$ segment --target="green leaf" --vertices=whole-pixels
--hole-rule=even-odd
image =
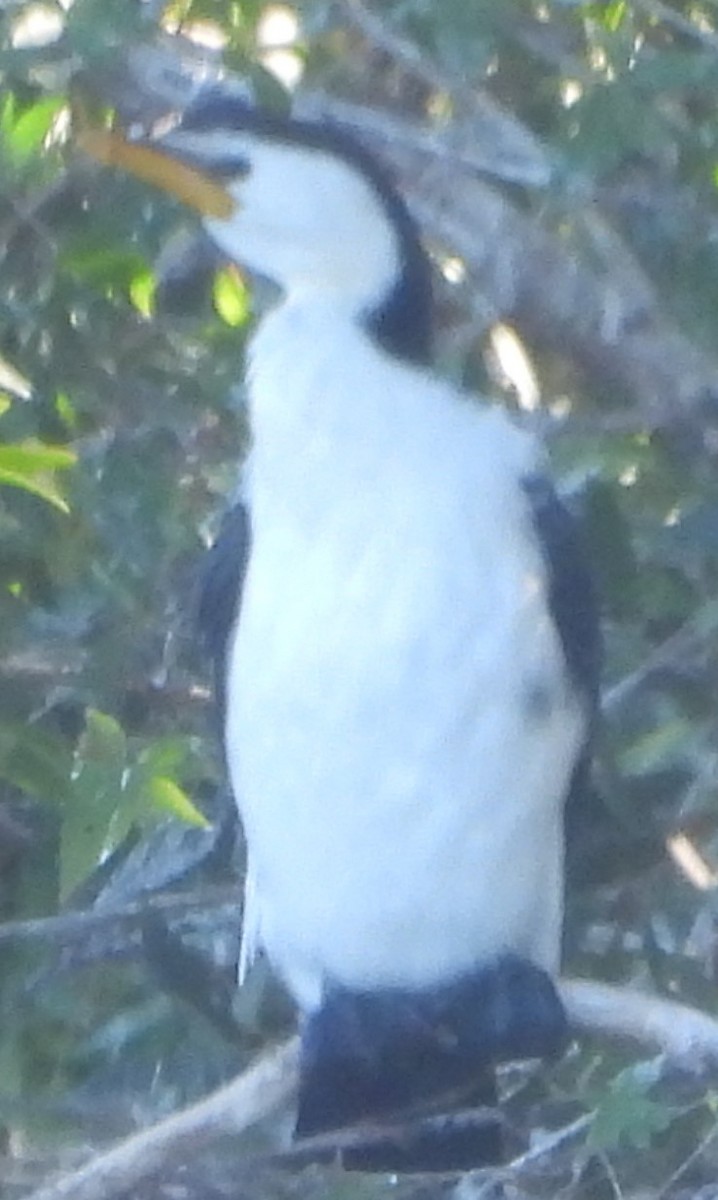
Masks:
[[[123,823],[116,821],[116,814],[126,800],[127,756],[126,737],[121,725],[111,715],[89,708],[86,712],[85,728],[77,744],[67,798],[62,807],[62,824],[60,842],[60,894],[64,900],[91,873],[102,859],[116,847],[124,830]]]
[[[68,429],[74,431],[77,425],[77,414],[70,396],[65,392],[58,392],[55,397],[55,410],[59,418]]]
[[[250,311],[250,299],[248,290],[240,274],[234,268],[228,268],[216,273],[213,290],[213,300],[216,311],[225,323],[232,327],[240,327],[245,324],[249,317]]]
[[[85,718],[85,729],[79,742],[76,759],[82,768],[89,763],[105,763],[112,762],[124,766],[126,755],[126,737],[121,725],[113,716],[93,709],[88,709]]]
[[[0,725],[0,777],[28,795],[45,802],[60,805],[67,799],[72,763],[70,749],[64,739],[37,726]]]
[[[152,272],[148,270],[142,270],[130,281],[129,292],[130,299],[135,308],[144,316],[149,318],[154,310],[154,302],[156,287],[156,281]]]
[[[168,777],[156,776],[149,781],[147,787],[148,795],[154,805],[188,823],[203,828],[210,828],[210,823],[207,819],[195,805],[184,790]]]
[[[66,514],[70,511],[69,506],[52,479],[44,480],[37,477],[32,477],[4,468],[0,465],[0,485],[16,487],[36,496]]]
[[[638,1069],[631,1067],[619,1073],[599,1099],[587,1139],[587,1146],[593,1150],[615,1149],[623,1140],[636,1149],[647,1149],[655,1136],[665,1131],[674,1118],[674,1111],[665,1104],[654,1100],[647,1094],[654,1080],[641,1077],[640,1064]]]
[[[145,773],[145,780],[157,775],[169,775],[176,776],[182,773],[186,767],[191,753],[190,746],[187,737],[175,736],[156,738],[148,745],[142,748],[138,755],[138,769],[143,769]]]
[[[0,485],[16,487],[35,495],[65,513],[69,512],[69,507],[53,476],[55,471],[68,469],[76,463],[76,453],[67,448],[29,440],[22,443],[0,445]]]
[[[696,726],[688,719],[683,717],[665,721],[635,741],[621,757],[621,770],[629,775],[642,775],[664,768],[689,755],[693,745]]]
[[[146,259],[138,251],[126,247],[83,239],[78,245],[66,247],[61,260],[62,266],[78,279],[97,285],[119,288],[129,293],[134,282],[139,278],[143,278],[149,273]]]
[[[15,166],[21,166],[40,149],[57,115],[66,104],[65,98],[61,96],[52,96],[40,100],[22,113],[15,121],[10,131],[6,135],[6,143]]]
[[[627,15],[628,7],[626,0],[612,0],[608,3],[590,5],[591,16],[596,19],[610,32],[617,32]]]
[[[67,447],[48,444],[37,441],[29,440],[22,443],[0,445],[0,467],[22,474],[31,474],[38,471],[50,471],[67,469],[75,465],[77,458],[76,453]]]

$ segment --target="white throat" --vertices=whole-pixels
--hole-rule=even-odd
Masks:
[[[229,186],[237,199],[236,213],[229,219],[206,219],[207,230],[232,259],[277,283],[289,297],[324,293],[335,306],[349,308],[355,315],[382,302],[398,279],[401,265],[399,239],[376,190],[358,171],[340,159],[310,149],[283,144],[255,142],[247,151],[252,166],[248,176]]]

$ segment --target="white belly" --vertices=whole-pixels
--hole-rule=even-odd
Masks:
[[[302,1006],[317,1005],[325,980],[355,987],[431,985],[509,949],[554,970],[557,964],[562,910],[562,806],[584,725],[565,675],[557,635],[547,613],[543,565],[529,538],[515,490],[504,508],[483,510],[479,487],[446,486],[447,466],[437,465],[436,483],[398,480],[393,468],[358,498],[351,478],[325,506],[320,494],[293,507],[275,503],[266,521],[258,498],[251,563],[229,665],[227,745],[232,781],[244,822],[257,901],[260,938]]]

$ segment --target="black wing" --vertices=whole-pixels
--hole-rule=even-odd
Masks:
[[[603,647],[600,629],[598,604],[591,574],[576,522],[556,493],[550,481],[542,476],[530,476],[522,482],[529,501],[534,528],[539,539],[548,571],[550,610],[560,638],[569,674],[587,709],[589,720],[586,742],[574,768],[564,811],[564,823],[568,876],[577,879],[584,873],[590,848],[596,841],[596,834],[608,825],[615,829],[615,821],[609,813],[603,800],[591,789],[590,774],[594,719],[597,711]]]
[[[664,839],[660,830],[643,815],[640,820],[632,819],[623,806],[617,806],[593,784],[590,775],[594,719],[598,710],[598,697],[603,648],[599,625],[599,607],[590,572],[576,523],[547,480],[537,475],[523,482],[530,502],[535,530],[539,538],[548,568],[550,605],[570,674],[578,690],[586,699],[590,721],[586,742],[574,770],[565,807],[566,874],[569,887],[579,890],[588,886],[612,882],[626,874],[626,863],[630,862],[632,872],[651,866],[665,857]]]
[[[226,690],[226,662],[229,638],[238,617],[251,542],[250,512],[240,500],[228,510],[223,519],[218,536],[208,553],[201,583],[197,617],[200,634],[214,664],[215,694],[222,726],[224,722]]]
[[[550,481],[541,476],[530,476],[522,482],[529,501],[534,528],[540,542],[549,577],[549,602],[552,616],[559,634],[569,673],[576,688],[585,699],[592,714],[597,704],[602,656],[598,608],[592,577],[574,518],[557,495]]]

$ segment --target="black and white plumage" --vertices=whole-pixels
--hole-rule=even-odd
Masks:
[[[502,1059],[553,1053],[564,1038],[564,1015],[552,982],[559,965],[563,907],[564,807],[573,782],[583,773],[595,699],[599,652],[593,596],[570,519],[545,477],[536,444],[496,408],[480,407],[429,373],[431,304],[428,265],[406,209],[368,156],[331,129],[260,114],[238,99],[212,91],[197,101],[159,149],[220,181],[237,206],[229,217],[205,217],[205,226],[227,257],[279,284],[284,297],[251,342],[247,375],[253,446],[244,474],[244,500],[229,516],[214,552],[202,614],[218,661],[228,766],[246,834],[249,856],[245,944],[263,946],[303,1013],[303,1064],[298,1131],[305,1134],[350,1123],[492,1098],[490,1067]],[[358,1158],[356,1165],[466,1166],[496,1153],[495,1131],[473,1130],[444,1146],[426,1144]]]

